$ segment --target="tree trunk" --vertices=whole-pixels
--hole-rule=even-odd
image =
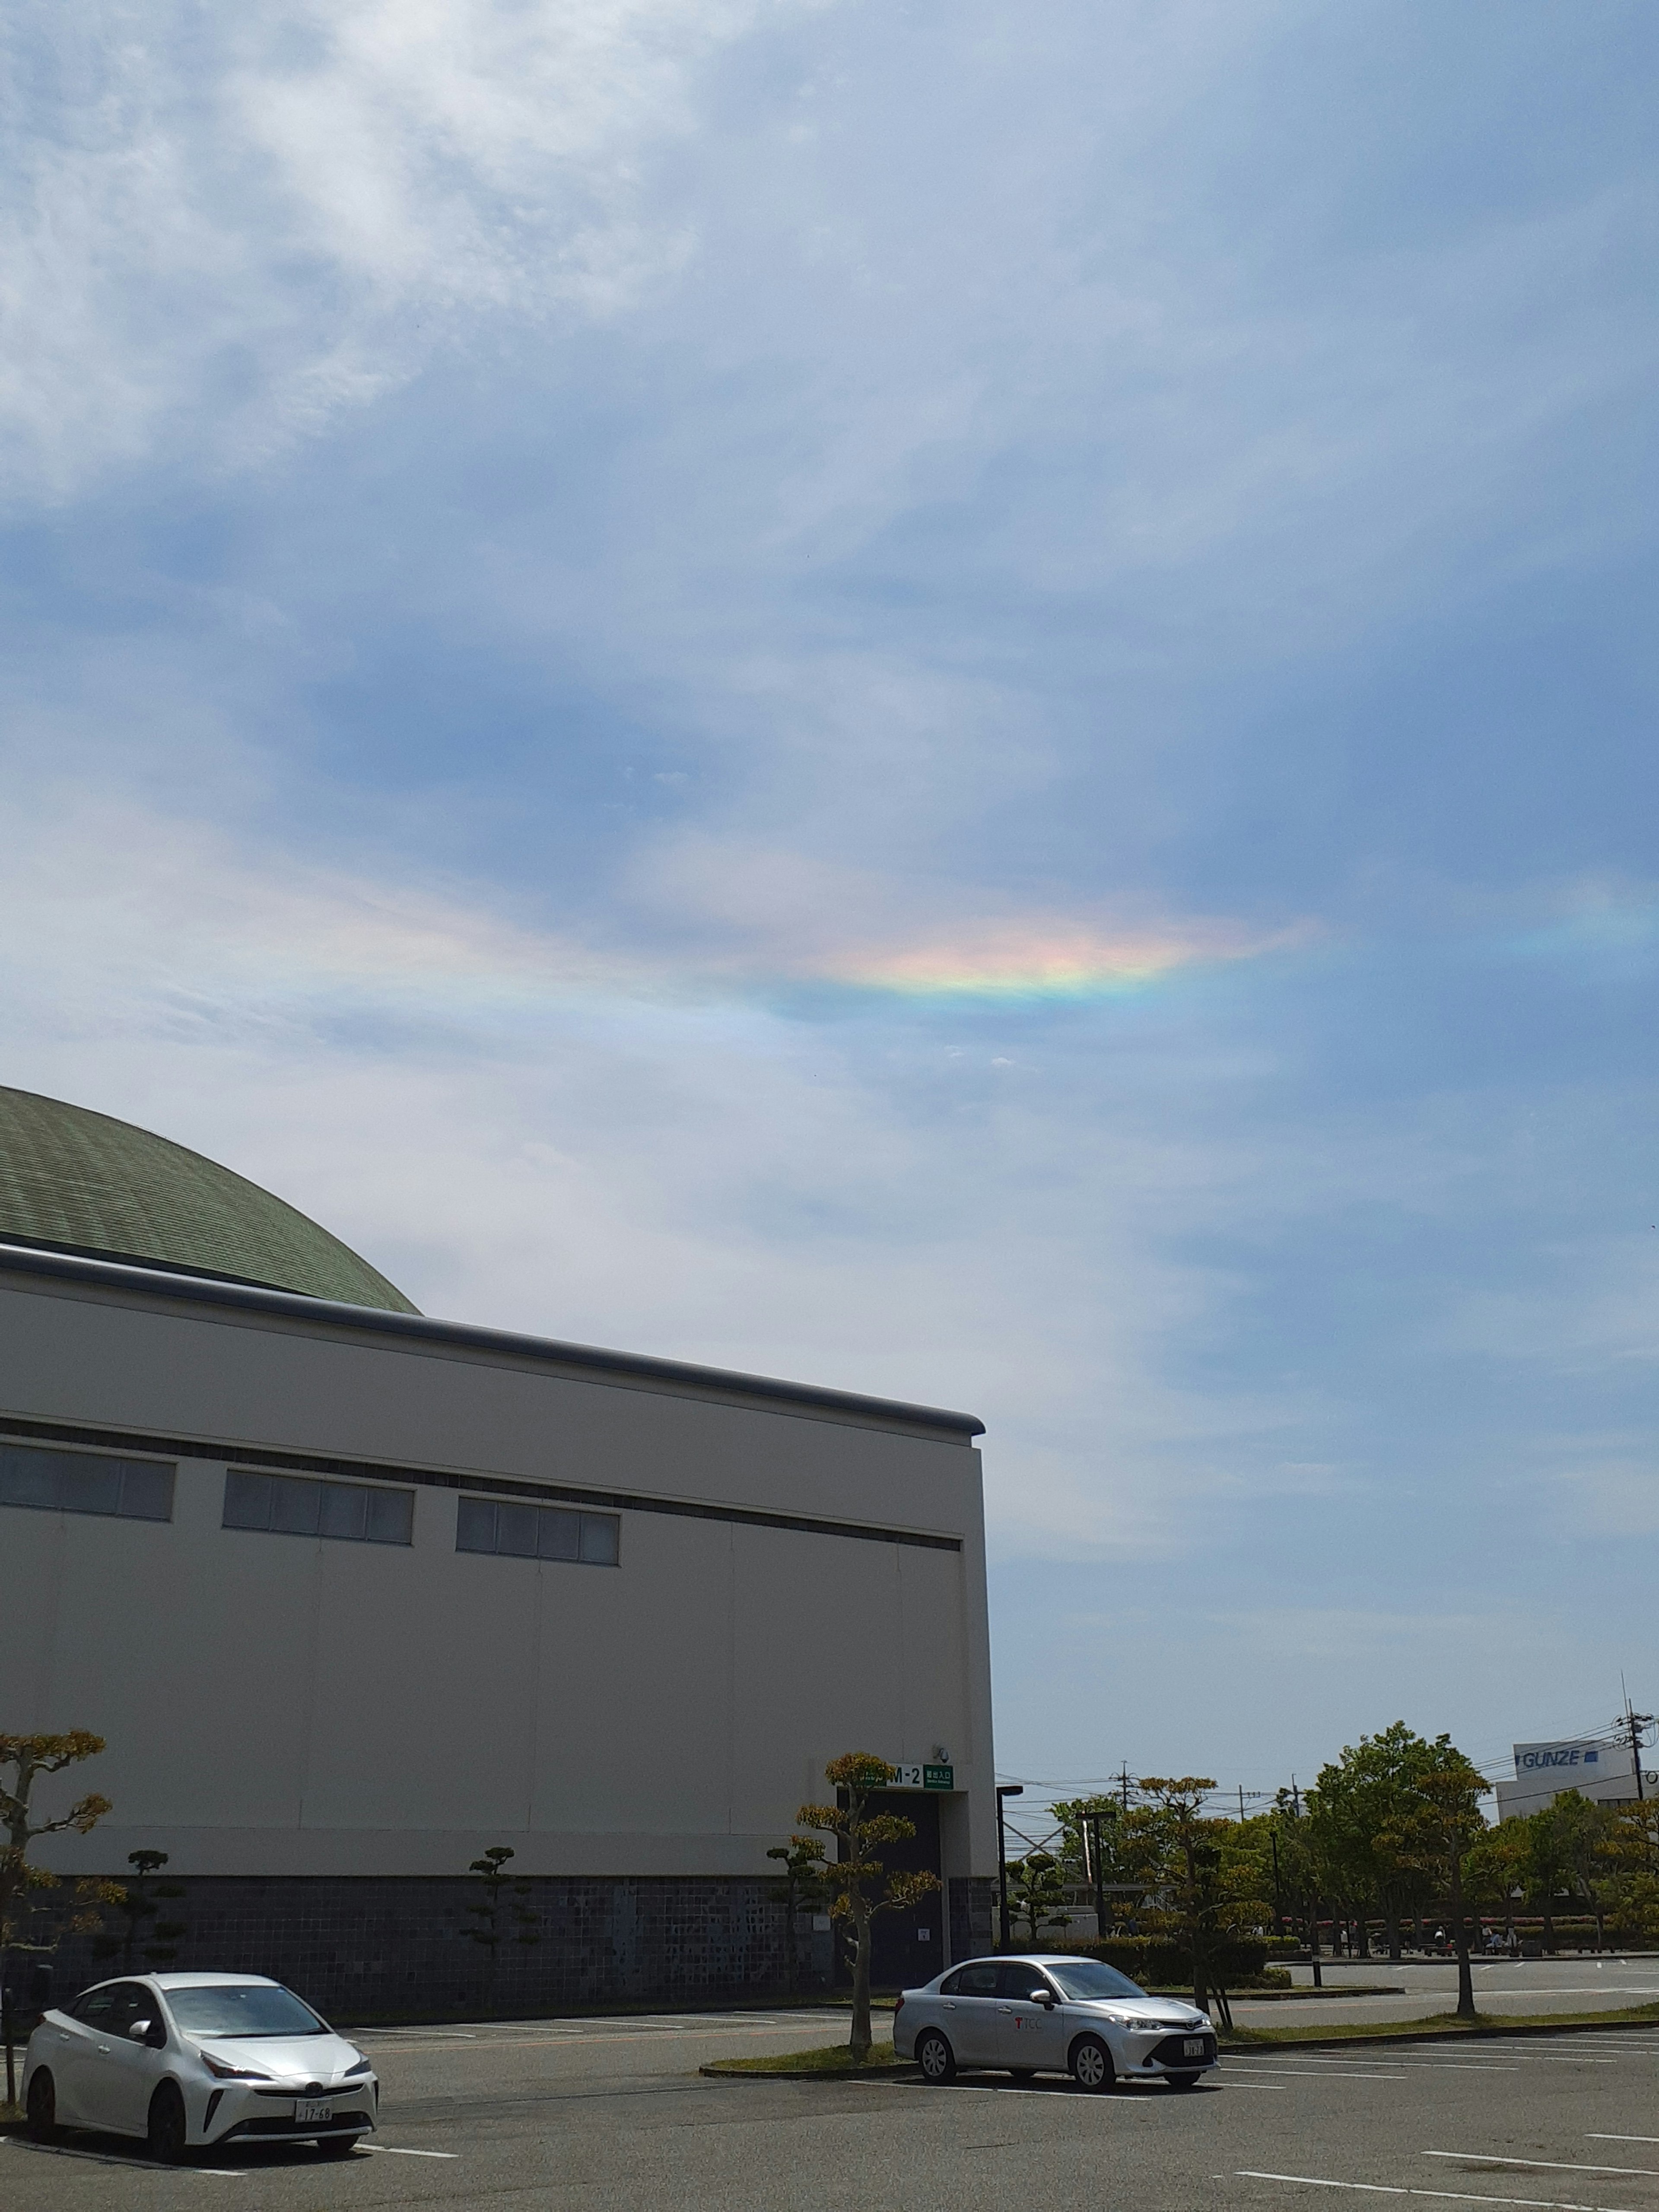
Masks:
[[[1547,1887],[1542,1905],[1542,1947],[1547,1955],[1553,1954],[1555,1948],[1555,1939],[1553,1919],[1551,1894]]]
[[[1385,1920],[1388,1956],[1392,1963],[1400,1963],[1401,1956],[1401,1941],[1397,1906],[1390,1903],[1385,1908]]]
[[[1450,1904],[1453,1938],[1455,1948],[1458,1968],[1458,1995],[1456,2017],[1472,2021],[1476,2017],[1468,1946],[1468,1932],[1464,1913],[1462,1885],[1461,1850],[1455,1843],[1450,1854]]]
[[[1310,1900],[1308,1915],[1309,1946],[1312,1972],[1312,1982],[1315,1988],[1322,1987],[1318,1914],[1318,1899],[1316,1896]]]
[[[849,2046],[854,2064],[862,2065],[867,2060],[872,2044],[871,2007],[870,1911],[855,1898],[854,1907],[856,1947],[854,1965],[851,2031]]]

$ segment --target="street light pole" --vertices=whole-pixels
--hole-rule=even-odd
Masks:
[[[1024,1784],[997,1785],[995,1790],[999,1860],[1000,1949],[1006,1953],[1011,1947],[1011,1931],[1007,1881],[1007,1867],[1004,1802],[1007,1797],[1024,1795]]]

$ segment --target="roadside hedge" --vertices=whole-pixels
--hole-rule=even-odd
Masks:
[[[1112,1936],[1101,1939],[1083,1939],[1069,1948],[1076,1954],[1101,1959],[1145,1987],[1191,1984],[1193,1968],[1190,1949],[1178,1940],[1165,1936]],[[1231,1990],[1262,1973],[1267,1960],[1268,1942],[1261,1938],[1218,1936],[1205,1946],[1205,1966],[1211,1984]]]

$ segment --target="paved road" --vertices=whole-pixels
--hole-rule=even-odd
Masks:
[[[1093,2099],[1058,2081],[1018,2087],[988,2075],[942,2091],[889,2081],[830,2084],[705,2081],[694,2068],[715,2053],[751,2051],[837,2033],[822,2016],[739,2015],[493,2026],[369,2036],[386,2086],[379,2148],[326,2166],[301,2148],[228,2155],[211,2170],[158,2171],[119,2143],[82,2136],[59,2154],[0,2141],[0,2205],[16,2212],[1007,2212],[1011,2205],[1073,2212],[1133,2205],[1137,2212],[1191,2212],[1202,2205],[1284,2212],[1381,2191],[1425,2202],[1659,2212],[1659,2032],[1646,2029],[1388,2052],[1256,2054],[1227,2061],[1213,2084],[1188,2095],[1140,2087]]]
[[[1473,1962],[1477,2004],[1480,2011],[1500,2016],[1626,2008],[1659,2001],[1659,1958],[1606,1956],[1534,1961]],[[1401,1996],[1285,1998],[1252,2005],[1247,1998],[1236,1999],[1232,2009],[1237,2024],[1302,2026],[1359,2021],[1382,2025],[1392,2020],[1416,2019],[1455,2008],[1457,1975],[1455,1961],[1389,1963],[1386,1960],[1322,1965],[1326,1987],[1334,1990],[1346,1984],[1395,1984],[1405,1990]],[[1310,1968],[1292,1968],[1297,1984],[1312,1986]]]

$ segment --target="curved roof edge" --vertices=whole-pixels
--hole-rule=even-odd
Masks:
[[[869,1426],[935,1431],[966,1440],[985,1432],[984,1424],[971,1414],[712,1367],[385,1310],[347,1305],[308,1295],[231,1283],[11,1244],[0,1237],[0,1272],[42,1277],[91,1288],[107,1288],[185,1304],[215,1306],[401,1341],[509,1357],[671,1389],[677,1387],[707,1395],[760,1399]]]

